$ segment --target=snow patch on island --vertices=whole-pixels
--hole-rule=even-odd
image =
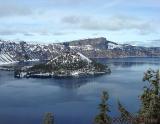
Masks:
[[[81,60],[87,60],[87,62],[91,63],[93,61],[91,60],[82,54],[78,52],[77,54],[81,56],[80,57],[83,59]]]

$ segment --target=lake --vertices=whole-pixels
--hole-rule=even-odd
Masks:
[[[97,77],[76,79],[15,79],[13,73],[13,72],[4,71],[0,71],[0,124],[42,124],[43,116],[45,112],[53,112],[55,119],[55,124],[93,124],[94,118],[98,112],[98,105],[100,102],[100,95],[103,90],[107,90],[110,96],[109,103],[111,111],[110,114],[113,118],[114,117],[118,116],[117,105],[118,98],[128,110],[133,113],[138,111],[140,103],[138,96],[142,93],[143,87],[146,83],[142,81],[143,75],[146,70],[150,68],[155,69],[160,69],[160,58],[125,58],[123,59],[101,59],[97,60],[108,65],[111,69],[112,73],[109,75],[104,75]]]

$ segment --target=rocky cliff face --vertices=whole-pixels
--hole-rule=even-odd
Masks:
[[[79,40],[64,43],[50,44],[44,44],[46,45],[40,44],[29,44],[25,42],[21,42],[17,43],[13,41],[4,41],[0,40],[0,61],[2,61],[2,55],[4,59],[4,54],[6,54],[14,58],[14,61],[29,60],[39,59],[42,60],[47,59],[51,59],[62,53],[67,49],[71,49],[75,51],[75,52],[79,52],[90,58],[114,58],[135,56],[136,57],[155,56],[160,56],[160,47],[149,47],[151,48],[140,46],[134,46],[126,44],[118,44],[114,42],[109,41],[105,38],[101,37],[103,38],[98,38]]]
[[[160,56],[160,47],[150,47],[150,48],[138,46],[134,46],[127,44],[118,44],[114,42],[109,41],[105,38],[97,38],[93,39],[88,39],[75,41],[69,42],[69,44],[70,48],[71,48],[78,51],[91,58],[118,58],[135,56],[136,57],[153,56]]]
[[[71,46],[76,46],[83,47],[87,46],[86,47],[88,46],[89,48],[89,46],[93,48],[100,49],[104,49],[104,50],[108,48],[108,43],[110,43],[110,41],[107,41],[106,38],[102,38],[104,37],[100,38],[90,39],[81,40],[73,41],[69,42],[70,47]]]

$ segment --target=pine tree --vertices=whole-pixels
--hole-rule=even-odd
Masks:
[[[160,124],[160,71],[155,71],[150,69],[150,70],[147,71],[144,75],[143,81],[147,81],[149,84],[149,86],[145,86],[144,89],[144,91],[142,95],[140,96],[141,100],[140,116],[144,118],[153,120],[156,121],[152,123],[157,124],[158,124],[158,121]]]
[[[118,109],[120,113],[120,119],[121,123],[126,124],[131,123],[132,124],[136,124],[136,121],[134,116],[131,116],[133,115],[129,112],[127,110],[120,102],[119,100],[118,103]]]
[[[111,118],[108,114],[109,111],[110,113],[109,106],[107,103],[107,102],[109,98],[109,96],[107,92],[105,91],[103,91],[101,99],[102,100],[100,104],[99,103],[99,108],[100,112],[95,118],[95,123],[98,124],[111,124]]]
[[[54,118],[52,113],[46,113],[44,117],[44,119],[43,124],[54,124]]]

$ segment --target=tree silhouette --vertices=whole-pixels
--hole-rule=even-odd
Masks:
[[[118,102],[118,109],[120,113],[120,119],[121,123],[125,124],[129,124],[127,123],[132,124],[136,124],[136,121],[134,116],[128,111],[127,110],[120,102],[119,100]]]
[[[141,104],[140,113],[139,113],[141,117],[145,118],[149,118],[154,120],[156,122],[152,122],[155,123],[159,124],[157,123],[160,122],[160,71],[158,70],[156,71],[149,69],[144,75],[143,81],[147,81],[149,84],[149,86],[146,86],[145,85],[144,90],[141,96],[140,95],[141,100]]]
[[[52,113],[46,113],[44,117],[43,124],[54,124],[54,118]]]
[[[111,118],[108,114],[108,112],[110,112],[108,103],[107,102],[109,98],[109,96],[107,92],[108,91],[103,91],[101,98],[101,103],[99,104],[99,108],[100,112],[95,118],[95,123],[98,124],[111,124]]]

